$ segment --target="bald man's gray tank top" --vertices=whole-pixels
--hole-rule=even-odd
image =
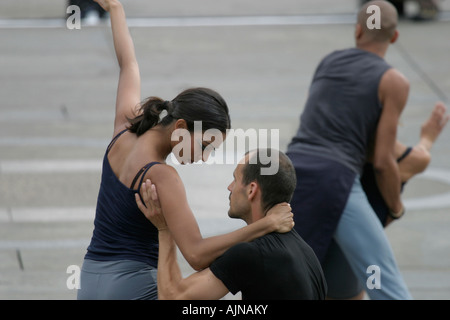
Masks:
[[[374,137],[379,119],[381,114],[382,106],[379,100],[378,89],[380,81],[383,75],[391,66],[386,63],[384,59],[372,53],[356,48],[352,48],[333,52],[324,58],[317,68],[309,91],[309,95],[304,109],[300,118],[300,127],[288,147],[287,153],[301,153],[319,156],[339,162],[360,175],[366,159],[366,152],[369,144]]]

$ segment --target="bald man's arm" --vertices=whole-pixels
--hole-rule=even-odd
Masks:
[[[389,69],[383,76],[380,82],[379,91],[379,95],[383,108],[376,132],[374,155],[373,163],[375,171],[376,180],[381,193],[388,207],[392,212],[397,213],[402,211],[403,207],[400,195],[401,193],[401,179],[395,151],[398,122],[401,114],[406,104],[409,92],[409,82],[401,73],[394,69]]]

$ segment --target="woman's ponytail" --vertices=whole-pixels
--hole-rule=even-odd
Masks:
[[[171,101],[165,101],[158,97],[149,97],[141,103],[141,106],[139,110],[139,115],[132,119],[128,119],[131,125],[128,127],[129,131],[135,133],[138,137],[155,126],[160,123],[161,113],[165,110],[167,111],[167,115],[162,119],[164,120],[169,117],[171,117],[172,105]],[[165,125],[169,121],[165,121],[161,121]]]

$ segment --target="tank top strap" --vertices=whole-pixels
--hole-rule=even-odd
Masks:
[[[147,172],[153,165],[161,163],[159,162],[150,162],[141,168],[136,175],[131,184],[130,189],[138,191],[143,182],[144,177]],[[140,182],[138,185],[137,189],[134,189],[135,184],[139,177],[141,177]]]
[[[111,148],[119,137],[125,132],[129,129],[124,129],[115,136],[110,143],[107,148],[107,152],[106,153],[108,154]]]
[[[397,162],[399,162],[403,160],[403,159],[407,157],[412,150],[413,149],[410,145],[410,147],[408,147],[405,151],[397,160]]]

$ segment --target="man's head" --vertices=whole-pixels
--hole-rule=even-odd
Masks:
[[[396,9],[392,4],[387,1],[370,1],[363,5],[360,10],[357,17],[357,22],[355,32],[356,43],[358,47],[367,45],[368,44],[381,44],[388,45],[395,42],[398,36],[397,26],[398,20],[398,14]]]
[[[290,201],[296,186],[296,173],[291,161],[283,152],[273,149],[264,150],[256,149],[246,153],[243,159],[237,166],[233,174],[234,179],[228,187],[230,194],[230,203],[229,216],[232,218],[241,218],[249,224],[265,216],[268,210],[278,203],[286,202]],[[275,164],[263,161],[261,156],[264,152],[266,156],[269,152],[271,161],[277,161],[278,171],[273,174],[261,174],[261,169],[272,166]]]

